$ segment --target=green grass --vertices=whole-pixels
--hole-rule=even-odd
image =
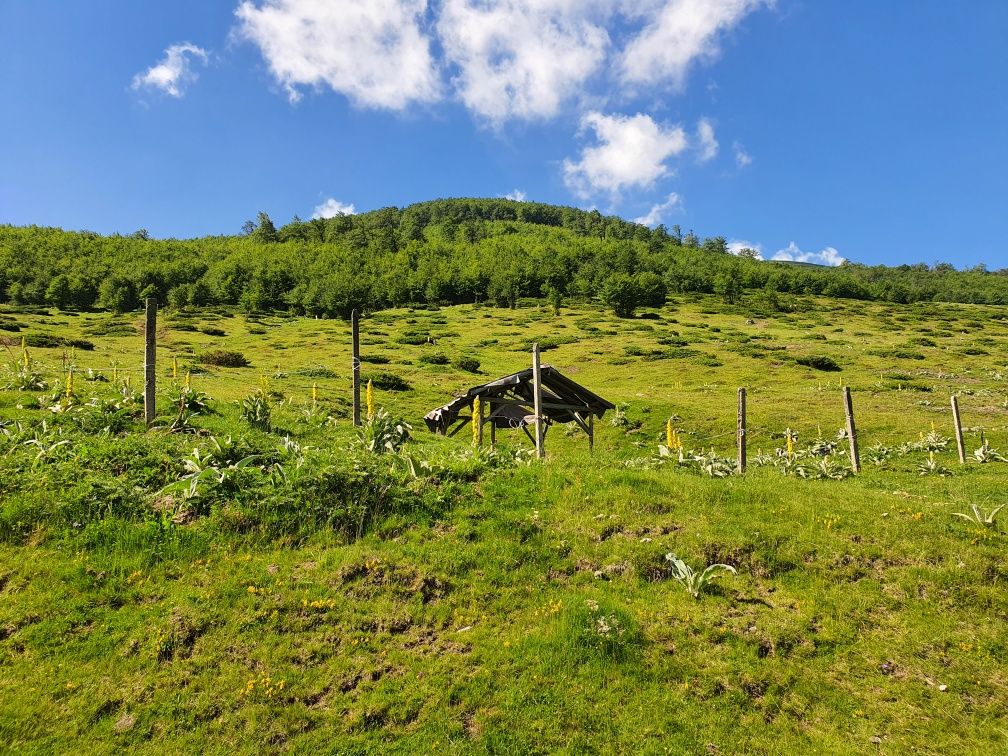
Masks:
[[[364,348],[390,360],[379,368],[408,382],[409,391],[376,391],[378,403],[415,426],[404,453],[433,467],[413,478],[403,461],[356,451],[348,419],[350,331],[344,322],[202,313],[164,318],[159,367],[164,417],[172,416],[171,357],[177,356],[181,378],[195,355],[225,344],[198,330],[212,322],[252,366],[193,372],[192,387],[208,396],[211,411],[190,418],[203,433],[142,432],[135,404],[57,413],[33,407],[60,389],[63,348],[28,348],[49,392],[0,391],[0,420],[42,438],[44,446],[0,441],[0,748],[28,752],[138,750],[493,752],[909,752],[999,753],[1008,736],[1007,536],[951,516],[975,501],[990,509],[1006,501],[1008,463],[958,465],[953,442],[934,454],[951,476],[919,475],[927,451],[909,450],[846,480],[803,480],[755,463],[744,477],[716,478],[654,458],[671,415],[688,448],[733,456],[736,388],[749,390],[750,459],[784,446],[783,430],[797,429],[800,445],[833,437],[844,422],[841,385],[852,386],[863,455],[876,442],[895,448],[935,433],[951,437],[949,395],[958,392],[970,451],[985,437],[1002,452],[1008,447],[1008,322],[996,307],[895,307],[808,300],[803,310],[767,319],[699,297],[659,311],[659,319],[622,321],[591,307],[502,310],[480,307],[384,312],[362,321]],[[506,455],[473,454],[465,431],[451,440],[428,435],[420,417],[465,387],[526,367],[528,343],[550,339],[545,361],[627,409],[624,427],[600,420],[594,455],[581,436],[550,430],[546,463],[516,464]],[[20,334],[94,341],[94,351],[70,353],[80,399],[120,397],[113,383],[86,380],[87,369],[141,386],[139,317],[62,313],[53,317],[0,307],[0,316],[22,328],[5,336],[11,364],[20,356]],[[195,447],[226,462],[257,456],[183,507],[171,488]],[[669,574],[663,555],[672,550],[695,568],[722,561],[738,568],[695,601]],[[259,389],[272,397],[272,434],[254,430],[240,421],[237,401]],[[796,363],[807,356],[834,359],[843,371],[826,373]],[[898,359],[914,328],[930,334],[912,343],[924,360]],[[479,376],[452,365],[462,355],[480,360]],[[429,332],[438,342],[410,344],[404,335]],[[500,433],[505,448],[522,447],[524,436]],[[420,359],[432,353],[448,357],[447,366]],[[979,342],[986,354],[962,355]],[[285,434],[302,448],[284,450]]]

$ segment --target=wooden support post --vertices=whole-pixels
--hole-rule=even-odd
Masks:
[[[858,442],[855,422],[850,388],[845,386],[843,390],[848,439],[850,446],[850,453],[852,468],[855,473],[859,473],[861,469],[858,446]]]
[[[738,388],[737,439],[737,471],[740,475],[746,471],[747,461],[747,439],[746,388]]]
[[[535,423],[535,442],[537,458],[541,459],[545,457],[542,408],[542,391],[541,382],[540,349],[538,343],[533,344],[533,385],[534,401]]]
[[[594,444],[594,423],[593,421],[594,415],[589,413],[588,418],[588,428],[589,450],[591,452],[593,452]]]
[[[357,311],[353,310],[351,316],[352,340],[352,350],[353,416],[353,425],[358,428],[361,424],[360,381],[359,327],[359,320]]]
[[[951,404],[955,429],[956,440],[960,463],[966,465],[966,454],[963,436],[960,413],[957,396],[953,395],[951,398]]]
[[[145,322],[145,350],[144,373],[144,410],[145,422],[149,425],[154,421],[156,414],[155,410],[156,404],[156,340],[157,318],[157,303],[156,298],[150,297],[145,300],[146,317]]]
[[[493,413],[494,407],[492,402],[490,402],[488,414],[490,426],[490,444],[493,448],[496,444],[496,425],[493,419]]]
[[[483,447],[484,435],[485,411],[484,401],[479,401],[479,407],[478,430],[477,437],[478,435],[477,443],[478,447]]]

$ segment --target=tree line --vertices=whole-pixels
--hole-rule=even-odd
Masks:
[[[125,312],[138,308],[143,298],[153,295],[170,307],[237,306],[250,311],[286,310],[297,314],[346,317],[352,309],[365,311],[410,304],[451,304],[481,302],[513,307],[521,297],[544,297],[553,301],[602,299],[621,315],[632,314],[637,307],[659,305],[671,294],[717,293],[730,303],[749,298],[773,309],[787,293],[894,302],[941,301],[1008,305],[1008,269],[992,272],[980,266],[963,272],[948,265],[867,266],[848,263],[835,268],[766,261],[731,254],[723,237],[700,238],[677,227],[650,228],[594,211],[499,199],[459,199],[434,201],[324,219],[294,220],[278,228],[265,212],[246,224],[241,234],[185,240],[153,240],[144,230],[126,236],[38,227],[0,226],[0,302]]]

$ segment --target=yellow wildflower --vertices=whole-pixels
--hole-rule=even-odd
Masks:
[[[476,445],[479,441],[480,423],[482,411],[482,405],[481,400],[477,395],[472,404],[472,420],[473,444]]]

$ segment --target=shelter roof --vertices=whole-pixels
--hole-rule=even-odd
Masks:
[[[534,403],[533,372],[531,367],[521,371],[475,387],[456,397],[449,403],[428,413],[424,419],[430,431],[443,433],[456,421],[461,410],[471,405],[477,397],[491,405],[490,421],[498,427],[520,427],[524,424],[527,413],[519,409],[524,406],[532,407]],[[601,418],[607,410],[614,409],[615,405],[560,373],[556,368],[545,364],[540,370],[542,389],[542,412],[550,423],[568,423],[577,421],[575,413],[585,420],[590,414]]]

